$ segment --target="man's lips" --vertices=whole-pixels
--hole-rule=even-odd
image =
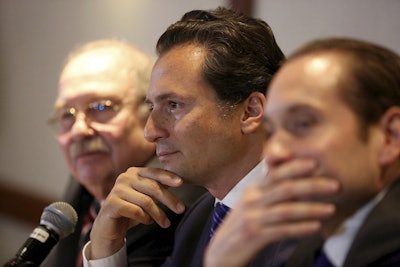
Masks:
[[[99,150],[97,151],[92,151],[82,152],[76,155],[75,158],[76,159],[81,159],[89,157],[102,156],[108,154],[108,153],[104,151]]]
[[[159,152],[157,151],[156,153],[158,158],[159,158],[160,161],[164,161],[168,159],[168,158],[178,152],[174,151],[163,151]]]

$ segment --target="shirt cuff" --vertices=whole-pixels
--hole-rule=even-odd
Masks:
[[[86,251],[91,242],[86,243],[82,251],[83,255],[83,266],[86,267],[107,267],[111,266],[116,267],[123,267],[127,266],[127,256],[126,243],[126,239],[125,241],[125,245],[118,251],[114,254],[105,258],[98,259],[94,260],[88,260],[86,256]]]

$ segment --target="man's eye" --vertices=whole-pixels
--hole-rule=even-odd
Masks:
[[[291,131],[296,134],[299,135],[305,134],[312,129],[312,128],[316,123],[316,121],[314,119],[310,118],[301,118],[303,119],[298,119],[293,121],[291,124]]]
[[[178,108],[178,103],[177,103],[173,101],[169,101],[168,104],[170,108],[174,109]]]
[[[152,111],[154,109],[154,105],[151,103],[146,103],[149,111]]]
[[[113,105],[109,103],[91,103],[93,104],[89,105],[89,110],[96,111],[102,111],[113,110]]]
[[[63,121],[74,119],[75,115],[75,110],[71,108],[72,109],[65,110],[59,113],[59,118],[62,122]]]

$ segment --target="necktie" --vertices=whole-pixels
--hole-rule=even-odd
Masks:
[[[322,249],[320,253],[317,257],[314,262],[314,267],[334,267],[333,265],[327,257],[323,250]]]
[[[76,267],[82,267],[83,265],[83,261],[82,250],[84,246],[89,240],[90,235],[90,231],[93,225],[93,223],[99,211],[100,207],[99,203],[95,201],[93,201],[89,209],[87,214],[85,215],[84,220],[82,226],[81,233],[78,246],[79,247],[76,264]]]
[[[218,202],[215,207],[213,213],[212,223],[210,231],[210,237],[211,239],[215,231],[221,223],[226,215],[230,210],[230,208],[223,204],[222,203]]]

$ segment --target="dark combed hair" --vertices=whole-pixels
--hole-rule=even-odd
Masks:
[[[321,53],[331,52],[338,56],[345,73],[340,85],[339,93],[342,98],[359,117],[364,127],[378,122],[381,116],[392,106],[400,106],[400,58],[396,53],[382,46],[365,41],[347,38],[329,38],[314,41],[305,45],[288,58],[288,62],[299,57],[309,55]]]
[[[284,61],[284,55],[275,40],[272,30],[266,22],[223,7],[210,10],[194,10],[187,13],[177,22],[168,27],[159,39],[156,47],[158,55],[161,56],[172,48],[179,45],[190,44],[200,45],[207,50],[202,69],[204,79],[211,85],[222,102],[231,105],[242,103],[251,93],[257,91],[264,94],[273,76]]]

